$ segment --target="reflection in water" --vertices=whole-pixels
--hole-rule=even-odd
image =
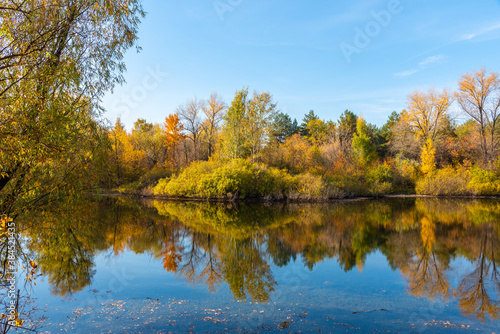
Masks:
[[[475,258],[474,271],[464,276],[457,290],[457,294],[459,299],[459,305],[466,316],[474,316],[483,322],[486,318],[487,313],[492,317],[498,317],[499,311],[499,301],[492,298],[488,292],[495,288],[500,292],[500,276],[497,267],[498,256],[500,246],[498,238],[498,227],[490,224],[478,226],[478,240],[474,240],[476,244],[475,247],[479,247],[479,256]]]
[[[282,267],[300,257],[309,270],[325,259],[335,258],[346,273],[356,267],[361,271],[367,255],[380,250],[386,257],[392,269],[398,269],[407,280],[407,292],[416,297],[445,300],[457,298],[462,314],[484,321],[499,317],[500,274],[498,270],[500,251],[500,202],[487,200],[469,201],[427,199],[399,199],[321,204],[275,204],[271,205],[208,203],[191,203],[154,201],[142,203],[120,198],[82,204],[70,210],[47,211],[29,219],[30,224],[23,234],[29,238],[27,249],[35,254],[42,274],[48,278],[53,294],[64,296],[78,292],[91,283],[95,271],[94,257],[102,251],[117,255],[128,249],[138,253],[148,253],[162,261],[164,269],[193,284],[204,284],[213,292],[223,281],[228,285],[235,299],[262,302],[269,301],[277,284],[270,265]],[[456,258],[464,258],[474,263],[473,271],[464,272],[464,268],[451,270],[450,263]]]

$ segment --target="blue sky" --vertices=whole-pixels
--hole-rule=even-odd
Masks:
[[[405,107],[406,96],[417,89],[444,88],[454,90],[461,75],[481,67],[500,72],[500,0],[453,1],[449,0],[366,0],[360,1],[330,0],[301,1],[297,0],[145,0],[143,4],[148,14],[140,26],[139,41],[142,52],[129,51],[125,59],[127,66],[126,83],[104,97],[103,104],[107,111],[105,115],[112,123],[119,116],[129,130],[137,118],[144,118],[150,122],[160,122],[180,104],[193,97],[206,98],[215,90],[230,104],[236,90],[249,86],[250,91],[269,91],[280,109],[300,121],[311,108],[323,119],[335,121],[346,108],[362,115],[371,123],[382,125],[393,110],[399,111]]]

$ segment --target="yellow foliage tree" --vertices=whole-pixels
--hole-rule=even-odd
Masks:
[[[416,91],[408,97],[408,107],[407,112],[401,115],[404,122],[405,122],[411,126],[417,135],[425,141],[429,138],[435,139],[436,135],[447,115],[447,112],[453,100],[453,95],[446,90],[439,92],[433,89],[431,89],[427,92]]]
[[[431,174],[436,168],[435,157],[436,150],[434,146],[432,138],[428,138],[423,147],[421,155],[421,164],[420,168],[421,172],[425,175]]]
[[[145,156],[144,152],[135,148],[131,139],[131,137],[126,131],[119,118],[117,120],[115,126],[110,133],[111,146],[112,148],[118,183],[134,181],[142,174],[145,168]]]
[[[426,216],[425,216],[421,218],[421,228],[420,232],[423,244],[427,252],[429,253],[433,250],[435,242],[436,242],[435,231],[435,224]]]
[[[170,272],[172,272],[177,273],[177,272],[179,268],[179,263],[182,259],[182,257],[179,253],[179,251],[176,246],[177,245],[173,244],[166,249],[164,253],[163,259],[162,261],[164,269]]]

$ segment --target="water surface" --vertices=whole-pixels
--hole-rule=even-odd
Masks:
[[[302,332],[473,332],[490,333],[500,331],[499,313],[500,309],[500,200],[393,199],[311,204],[238,204],[147,201],[139,202],[125,198],[109,198],[46,211],[17,224],[23,228],[19,261],[35,260],[37,277],[21,286],[26,300],[34,302],[26,306],[26,324],[43,316],[47,318],[39,331],[43,333],[136,333],[265,331]]]

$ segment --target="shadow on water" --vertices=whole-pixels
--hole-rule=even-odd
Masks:
[[[206,286],[209,291],[215,291],[222,283],[228,286],[234,299],[262,303],[270,301],[278,283],[273,274],[273,268],[285,267],[299,258],[308,271],[327,259],[335,259],[342,271],[362,270],[368,255],[379,251],[385,256],[392,270],[397,270],[405,277],[407,293],[415,297],[442,301],[455,300],[463,316],[483,322],[499,318],[500,272],[500,201],[490,200],[396,199],[320,204],[227,204],[223,203],[146,201],[141,203],[125,198],[109,198],[43,211],[16,223],[21,233],[16,242],[16,259],[27,269],[19,269],[25,282],[22,295],[28,305],[30,289],[34,288],[32,275],[43,275],[49,284],[53,295],[70,296],[90,285],[96,273],[95,257],[106,251],[116,256],[129,251],[139,254],[148,253],[161,262],[164,269],[191,284]],[[7,239],[3,234],[4,242],[1,251],[2,260],[3,304],[8,303]],[[33,317],[34,305],[18,309],[18,318],[34,320],[27,327],[36,329],[40,320]],[[456,259],[466,259],[473,265],[451,270],[450,263]],[[1,318],[3,331],[8,332],[7,318]]]

